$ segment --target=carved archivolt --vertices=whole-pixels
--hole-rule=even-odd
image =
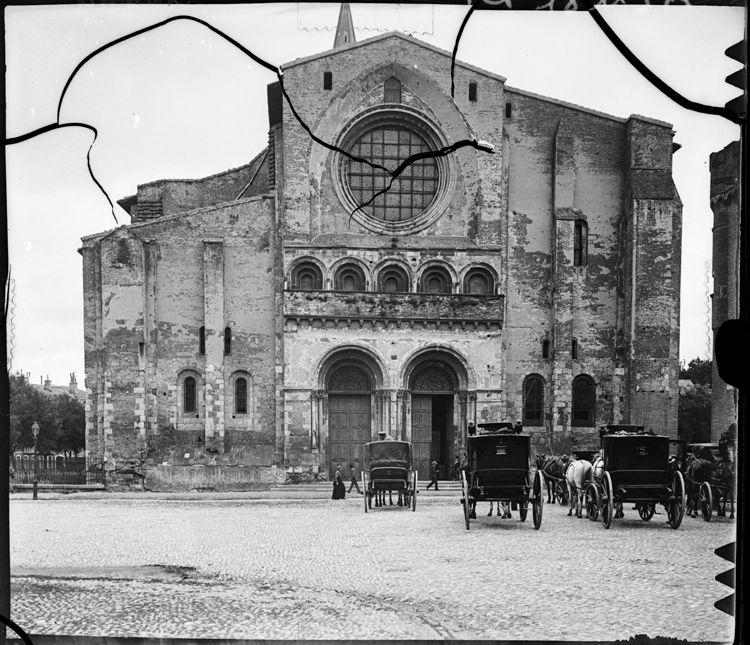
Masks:
[[[372,389],[369,377],[362,369],[352,365],[348,365],[337,368],[330,378],[328,385],[328,391],[368,391]]]
[[[412,380],[412,390],[417,391],[432,392],[430,391],[445,392],[454,391],[455,387],[453,379],[449,373],[443,369],[437,366],[428,366],[418,371],[414,376]]]

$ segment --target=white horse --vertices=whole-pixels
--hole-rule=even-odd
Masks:
[[[570,463],[565,474],[568,490],[570,502],[570,506],[568,515],[571,516],[573,511],[573,507],[576,506],[576,517],[582,518],[582,513],[583,499],[586,487],[592,480],[592,464],[585,460],[575,460]]]

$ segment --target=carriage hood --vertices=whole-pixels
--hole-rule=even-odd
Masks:
[[[379,441],[365,444],[364,449],[364,461],[366,466],[370,468],[386,468],[393,467],[410,469],[412,466],[412,444],[408,442],[398,441]]]

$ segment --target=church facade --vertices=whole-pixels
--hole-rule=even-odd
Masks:
[[[451,54],[395,31],[356,43],[345,7],[333,50],[283,65],[284,88],[302,122],[334,151],[313,141],[275,83],[268,87],[269,145],[248,165],[202,180],[163,180],[139,186],[137,194],[119,202],[131,215],[132,224],[83,239],[88,452],[105,457],[112,473],[137,473],[155,488],[228,487],[282,482],[291,475],[326,479],[340,466],[346,475],[365,444],[383,432],[412,442],[422,478],[436,459],[444,477],[465,444],[467,423],[520,419],[541,450],[596,446],[599,425],[634,422],[675,438],[677,433],[681,204],[672,180],[673,132],[669,124],[638,116],[620,118],[509,87],[504,78],[457,61],[454,99],[451,95]],[[464,141],[489,142],[494,153],[467,146],[444,156],[419,158],[392,181],[390,174],[408,157]]]

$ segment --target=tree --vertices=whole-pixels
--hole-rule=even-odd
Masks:
[[[681,379],[690,379],[694,384],[708,386],[710,389],[712,382],[712,361],[696,358],[689,361],[687,369],[681,367],[679,377]]]
[[[680,395],[678,413],[678,437],[690,443],[706,443],[711,441],[711,388],[705,385],[699,384],[692,388],[686,388]]]
[[[29,384],[22,374],[10,375],[10,432],[11,454],[18,450],[29,450],[33,448],[34,442],[32,427],[35,421],[40,425],[40,431],[37,441],[37,450],[39,454],[49,454],[59,452],[77,452],[85,446],[85,413],[83,405],[76,399],[66,395],[50,396],[41,392]]]

